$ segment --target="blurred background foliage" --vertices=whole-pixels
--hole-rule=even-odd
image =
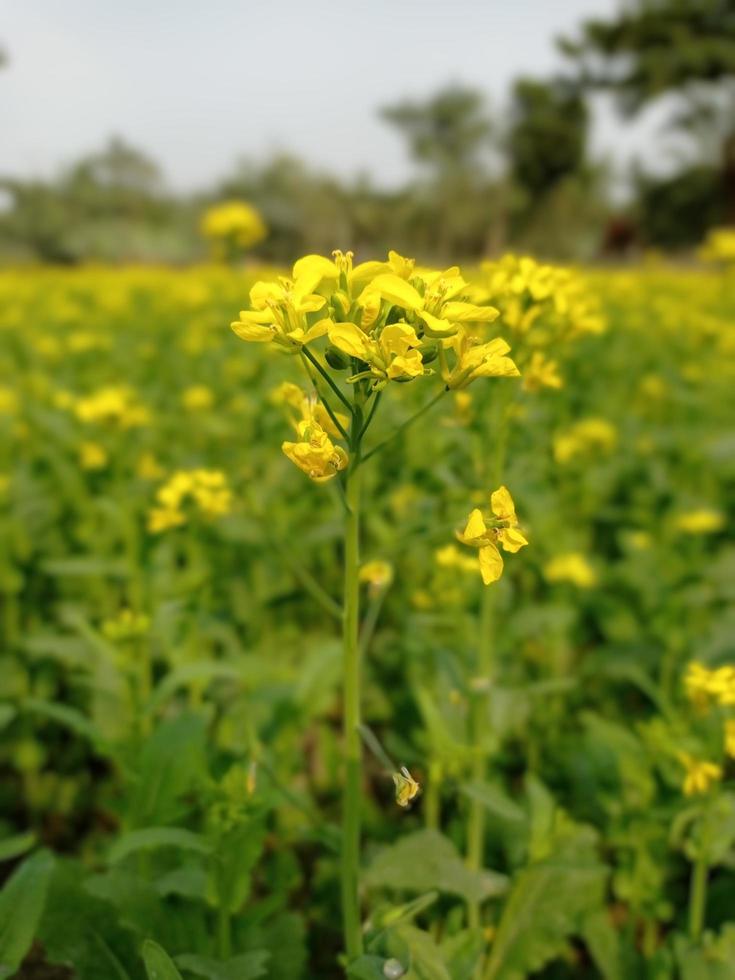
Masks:
[[[0,176],[0,259],[74,263],[87,260],[193,262],[207,252],[199,232],[199,216],[204,207],[232,197],[253,202],[271,231],[252,253],[259,259],[285,263],[301,252],[327,252],[339,241],[369,253],[392,247],[439,262],[450,256],[470,259],[509,248],[528,249],[556,259],[587,259],[650,248],[687,251],[701,240],[709,228],[735,221],[735,10],[731,0],[638,0],[608,19],[585,21],[574,36],[559,40],[566,71],[554,77],[522,77],[511,83],[509,112],[493,111],[482,91],[457,84],[444,85],[420,100],[400,100],[375,110],[404,140],[415,166],[413,180],[395,190],[380,189],[372,180],[368,163],[362,177],[347,179],[315,169],[293,155],[283,152],[261,161],[241,159],[217,185],[196,194],[174,194],[154,159],[119,135],[48,180]],[[624,202],[612,195],[610,167],[590,156],[590,123],[596,93],[612,93],[622,116],[631,118],[659,100],[671,105],[668,132],[661,134],[662,148],[673,132],[682,148],[673,168],[662,174],[634,164]],[[12,52],[6,53],[3,69],[12,71]]]

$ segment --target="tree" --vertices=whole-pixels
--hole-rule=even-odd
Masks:
[[[475,254],[482,249],[498,216],[497,195],[490,184],[487,164],[490,156],[492,127],[482,95],[473,89],[450,84],[423,102],[407,100],[380,109],[381,117],[399,130],[406,139],[412,158],[426,170],[428,179],[415,189],[412,209],[417,224],[427,229],[424,237],[427,250],[441,256],[452,254]]]
[[[675,95],[685,102],[697,102],[698,112],[679,114],[676,120],[681,126],[695,118],[702,120],[701,100],[716,102],[727,84],[735,79],[735,3],[731,0],[638,0],[611,20],[589,20],[584,23],[579,38],[561,40],[562,50],[580,64],[580,80],[589,87],[614,92],[624,113],[633,114],[665,95]],[[735,119],[731,113],[727,130],[721,135],[720,170],[730,220],[735,221]]]
[[[585,102],[578,88],[563,79],[545,81],[522,77],[515,83],[513,91],[512,118],[508,146],[512,175],[517,183],[534,203],[545,196],[564,177],[581,174],[585,165],[589,115]]]

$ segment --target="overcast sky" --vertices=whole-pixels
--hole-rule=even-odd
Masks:
[[[0,0],[0,43],[11,59],[0,75],[0,174],[50,174],[82,153],[98,148],[111,134],[118,134],[156,157],[172,187],[195,189],[227,173],[239,156],[263,158],[273,150],[291,150],[313,164],[347,176],[366,170],[383,184],[397,184],[412,172],[400,136],[377,118],[375,108],[405,96],[423,98],[450,80],[474,85],[486,93],[496,110],[503,107],[511,80],[520,74],[547,74],[562,65],[553,37],[572,30],[586,16],[613,13],[617,0],[342,0],[175,0]],[[654,112],[635,125],[620,123],[611,108],[602,106],[595,119],[593,151],[622,165],[633,153],[651,157],[651,137],[659,123]]]

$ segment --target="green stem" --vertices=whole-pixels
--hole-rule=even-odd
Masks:
[[[493,617],[496,593],[493,587],[485,586],[482,593],[475,679],[476,688],[472,697],[470,722],[471,726],[471,743],[473,748],[472,781],[480,783],[485,781],[487,765],[488,695],[493,656]],[[467,837],[467,866],[478,872],[484,865],[485,809],[479,801],[473,798],[470,802]],[[468,907],[469,925],[474,928],[480,926],[480,902],[471,902]]]
[[[362,462],[366,461],[394,440],[411,425],[433,407],[444,395],[448,389],[442,388],[437,395],[428,402],[412,416],[401,424],[397,428],[390,436],[378,444],[362,457]]]
[[[353,411],[353,407],[347,398],[324,369],[315,357],[309,351],[308,347],[305,346],[301,348],[304,355],[316,369],[342,403],[351,414]]]
[[[702,819],[698,852],[691,874],[689,904],[689,930],[691,939],[696,942],[700,939],[704,925],[708,886],[709,864],[709,849],[711,800],[706,803]]]
[[[344,564],[343,646],[344,706],[344,753],[345,767],[343,793],[341,871],[342,908],[345,945],[348,963],[362,954],[362,938],[358,886],[360,851],[360,801],[362,789],[362,749],[360,733],[361,716],[359,618],[359,578],[360,488],[362,472],[359,466],[359,446],[355,458],[356,465],[348,471],[346,493]]]
[[[218,948],[219,958],[223,960],[229,959],[231,955],[231,918],[226,903],[220,901],[218,909]]]
[[[339,420],[336,414],[332,408],[328,400],[323,394],[319,392],[315,377],[312,373],[308,363],[306,357],[302,355],[302,363],[318,397],[320,399],[333,423],[345,440],[349,442],[349,435]]]

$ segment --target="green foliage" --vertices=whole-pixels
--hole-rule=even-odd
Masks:
[[[44,906],[49,882],[53,869],[53,856],[47,852],[39,851],[18,868],[5,884],[0,892],[0,977],[7,978],[14,976],[32,944]]]

